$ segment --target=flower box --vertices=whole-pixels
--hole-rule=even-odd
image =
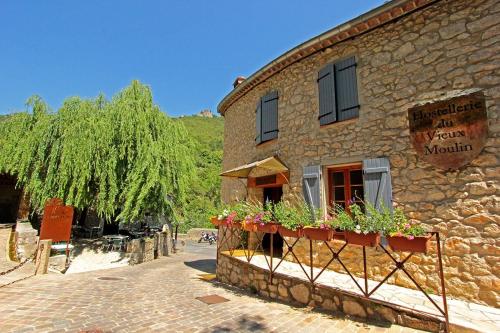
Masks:
[[[256,232],[257,230],[257,226],[254,222],[248,221],[244,221],[242,224],[242,229],[249,232]]]
[[[341,230],[337,229],[335,230],[333,230],[333,239],[336,240],[345,240],[345,232]]]
[[[238,221],[234,221],[231,223],[227,224],[227,227],[237,229],[241,229],[242,225],[242,223]]]
[[[380,234],[378,233],[369,233],[365,234],[361,233],[357,233],[352,231],[345,231],[345,239],[348,244],[355,245],[363,246],[374,247],[378,246],[380,241]]]
[[[278,224],[274,223],[258,223],[260,224],[256,224],[256,227],[257,231],[266,233],[275,234],[278,230]]]
[[[428,246],[430,239],[432,235],[430,234],[423,236],[417,236],[412,239],[410,239],[404,236],[388,236],[387,240],[390,246],[393,251],[412,252],[427,253]]]
[[[210,218],[210,220],[213,225],[215,226],[219,226],[225,223],[226,220],[225,219],[223,220],[219,220],[218,217],[214,216]]]
[[[304,236],[308,239],[313,240],[325,241],[329,241],[333,239],[334,230],[332,229],[322,228],[308,227],[303,229]]]
[[[278,227],[278,231],[281,236],[284,237],[290,237],[299,238],[303,236],[303,229],[301,228],[294,230],[289,229],[280,225]]]

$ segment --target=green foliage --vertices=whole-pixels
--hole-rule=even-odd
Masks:
[[[173,220],[182,214],[186,199],[186,191],[189,187],[193,172],[192,143],[183,125],[170,119],[153,102],[150,88],[134,80],[130,85],[108,101],[102,96],[92,99],[68,98],[57,112],[52,113],[40,97],[35,96],[29,99],[27,112],[12,115],[8,120],[0,122],[0,171],[18,175],[18,184],[30,195],[31,205],[37,210],[42,209],[46,200],[52,197],[59,197],[67,204],[80,208],[91,207],[101,216],[128,221],[140,218],[146,212],[168,216]]]
[[[412,239],[413,237],[425,235],[427,231],[425,229],[422,225],[417,223],[414,221],[408,221],[401,208],[396,208],[393,217],[393,223],[386,231],[386,235],[395,236],[403,236]]]
[[[385,234],[395,233],[409,224],[402,210],[398,208],[393,214],[388,208],[383,205],[380,209],[376,209],[370,202],[364,202],[364,210],[358,204],[352,204],[349,208],[350,212],[345,211],[341,206],[337,206],[333,213],[332,226],[343,230],[352,231],[360,233],[381,232]]]
[[[299,202],[294,202],[286,200],[283,200],[274,205],[273,214],[276,221],[283,226],[291,230],[295,230],[300,227],[312,225],[311,211],[307,204],[302,200],[297,201]]]
[[[221,209],[220,189],[221,183],[221,178],[219,175],[221,171],[223,147],[223,135],[224,119],[221,117],[210,118],[195,116],[176,118],[175,121],[183,124],[192,138],[194,143],[193,150],[194,150],[196,170],[194,175],[189,180],[189,184],[190,194],[186,201],[186,214],[184,219],[184,223],[180,224],[180,231],[183,232],[191,228],[198,227],[211,227],[209,220],[210,217],[218,214]]]

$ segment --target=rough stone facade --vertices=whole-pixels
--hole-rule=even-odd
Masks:
[[[258,85],[231,104],[224,114],[225,122],[223,171],[277,154],[290,170],[290,184],[283,186],[284,197],[301,192],[303,167],[309,165],[331,166],[344,163],[360,162],[364,159],[385,156],[390,159],[393,197],[394,204],[403,208],[406,214],[440,232],[444,241],[444,265],[449,295],[495,306],[500,305],[500,211],[499,180],[500,122],[500,2],[496,0],[441,0],[423,9],[361,35],[324,49],[285,68]],[[416,104],[450,90],[482,88],[486,99],[490,135],[481,154],[466,166],[454,171],[439,170],[418,157],[410,142],[407,111]],[[321,127],[318,121],[318,103],[317,72],[327,63],[354,55],[357,61],[357,74],[360,109],[358,118]],[[255,146],[255,106],[260,97],[273,90],[279,91],[278,113],[279,139]],[[409,265],[417,280],[426,288],[434,290],[438,287],[435,256],[416,256]],[[246,197],[262,199],[262,189],[248,189],[238,180],[222,179],[222,195],[224,202]],[[369,277],[381,280],[391,269],[388,258],[379,251],[370,248]],[[346,254],[350,269],[361,274],[359,251],[350,249]],[[392,282],[411,287],[411,282],[397,275]],[[308,242],[301,242],[297,251],[307,253]],[[324,261],[321,254],[328,250],[321,248],[317,260]]]
[[[269,272],[223,254],[218,258],[217,275],[219,281],[247,289],[252,289],[262,296],[282,301],[305,305],[330,311],[339,312],[362,319],[370,318],[372,320],[384,321],[423,330],[434,332],[442,332],[445,324],[434,317],[428,316],[405,310],[400,307],[392,307],[354,296],[329,288],[321,286],[312,287],[304,281],[291,277],[279,274],[274,275],[270,282]]]

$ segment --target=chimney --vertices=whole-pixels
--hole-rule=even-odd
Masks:
[[[233,84],[233,88],[235,88],[245,80],[245,77],[241,76],[238,76],[235,80]]]

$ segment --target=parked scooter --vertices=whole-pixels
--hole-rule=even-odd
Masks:
[[[211,245],[215,242],[217,241],[217,237],[214,232],[209,233],[211,234],[202,231],[200,239],[199,238],[198,243],[201,243],[202,241],[206,241]]]

